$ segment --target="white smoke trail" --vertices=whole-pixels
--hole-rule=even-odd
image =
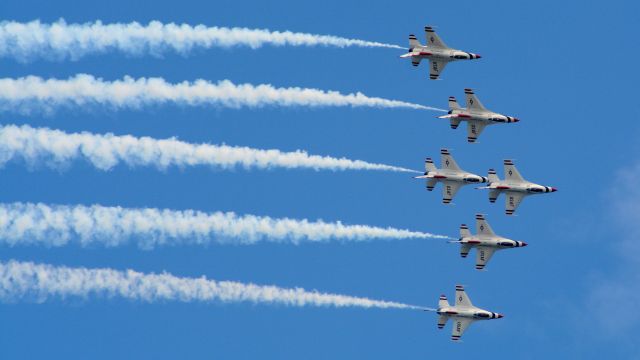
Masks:
[[[308,168],[316,170],[372,170],[406,172],[417,172],[410,169],[349,159],[324,156],[310,155],[304,151],[284,152],[275,149],[267,150],[219,145],[186,143],[173,138],[160,140],[147,137],[117,136],[112,134],[100,135],[88,133],[66,133],[56,130],[26,126],[7,125],[0,127],[0,167],[12,160],[22,160],[32,166],[43,163],[54,168],[65,166],[73,160],[85,159],[98,169],[109,170],[121,162],[131,167],[142,166],[154,166],[160,169],[165,169],[172,165],[179,167],[205,165],[225,169],[236,167],[266,169],[278,167],[291,169],[296,168]]]
[[[121,271],[105,268],[99,269],[60,267],[29,262],[12,261],[0,264],[0,300],[6,301],[33,300],[42,302],[52,299],[65,299],[71,297],[77,297],[85,299],[90,297],[107,298],[119,297],[130,300],[147,302],[168,301],[195,302],[219,302],[223,303],[242,302],[271,304],[301,307],[310,306],[343,308],[342,307],[413,309],[421,309],[418,307],[400,303],[312,291],[296,288],[289,289],[272,286],[264,286],[227,281],[217,281],[204,278],[180,278],[167,273],[155,274],[145,274],[131,270]]]
[[[35,110],[52,110],[57,107],[66,106],[76,106],[83,107],[100,105],[117,109],[128,108],[139,108],[143,106],[171,103],[192,106],[206,105],[236,108],[246,107],[253,108],[268,106],[347,107],[403,108],[423,110],[446,111],[441,109],[400,101],[367,96],[359,92],[347,94],[331,91],[299,87],[279,88],[269,85],[235,84],[228,80],[223,80],[216,83],[201,79],[192,82],[170,83],[161,78],[142,78],[136,79],[126,76],[122,80],[108,81],[85,74],[79,74],[66,80],[54,79],[45,79],[35,76],[0,79],[0,110],[27,112]]]
[[[33,21],[25,23],[10,21],[0,22],[0,57],[9,57],[21,61],[28,61],[40,58],[59,60],[68,59],[76,60],[87,55],[116,51],[129,55],[139,55],[147,53],[158,56],[170,50],[185,56],[195,48],[207,49],[217,47],[226,48],[243,46],[255,49],[264,45],[281,46],[330,46],[342,48],[347,47],[374,47],[400,49],[406,48],[395,45],[333,36],[302,33],[272,31],[265,29],[210,27],[203,25],[176,24],[172,23],[164,24],[158,21],[151,21],[147,26],[136,22],[107,24],[98,21],[81,24],[67,24],[63,19],[50,24]]]
[[[0,244],[11,245],[40,245],[57,247],[72,244],[113,247],[125,245],[132,242],[143,248],[163,246],[226,244],[251,245],[262,241],[297,244],[305,242],[315,243],[332,241],[357,242],[378,239],[451,239],[445,236],[388,227],[384,228],[364,225],[345,225],[340,222],[315,221],[245,215],[240,216],[232,212],[220,212],[208,213],[191,210],[182,211],[148,208],[131,208],[77,205],[73,206],[24,203],[0,204]]]

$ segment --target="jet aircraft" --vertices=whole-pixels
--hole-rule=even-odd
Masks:
[[[451,339],[458,342],[469,325],[475,321],[482,320],[498,319],[504,316],[498,313],[488,311],[474,306],[467,295],[462,285],[456,285],[455,302],[454,306],[449,305],[446,295],[440,296],[437,312],[439,316],[437,325],[439,329],[443,329],[448,320],[452,318],[453,324]]]
[[[439,181],[443,183],[443,203],[448,204],[452,201],[455,195],[462,186],[474,183],[485,183],[489,180],[485,177],[466,172],[460,168],[447,149],[441,149],[441,169],[436,168],[431,158],[425,158],[425,171],[424,175],[413,177],[419,179],[426,179],[426,189],[431,192]]]
[[[481,189],[489,189],[489,201],[494,204],[500,194],[504,193],[506,197],[506,209],[505,211],[507,215],[513,215],[515,211],[521,202],[526,196],[554,192],[558,191],[555,187],[544,186],[527,181],[522,177],[516,168],[512,160],[504,160],[504,166],[505,180],[500,180],[494,169],[490,169],[488,175],[488,186],[478,188]]]
[[[483,214],[476,214],[476,235],[472,235],[466,224],[460,225],[460,239],[457,241],[449,241],[452,243],[461,243],[460,254],[465,259],[472,248],[476,248],[476,263],[475,268],[478,270],[483,270],[495,252],[499,250],[527,246],[526,242],[513,240],[496,235],[489,224],[486,220]]]
[[[449,62],[459,60],[481,59],[480,55],[450,48],[444,43],[436,33],[431,26],[425,26],[425,32],[428,45],[422,45],[417,39],[415,35],[409,35],[409,52],[399,57],[404,58],[411,58],[413,66],[418,66],[422,59],[429,59],[430,79],[436,80]]]
[[[449,106],[450,110],[447,115],[439,116],[439,118],[449,118],[451,129],[457,129],[461,121],[467,121],[467,139],[469,143],[475,143],[478,138],[486,126],[501,123],[511,123],[518,122],[519,118],[503,115],[486,109],[474,93],[472,89],[465,89],[466,103],[466,109],[460,107],[455,97],[449,97]]]

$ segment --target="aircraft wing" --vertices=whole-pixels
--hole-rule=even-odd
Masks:
[[[486,123],[478,121],[468,121],[467,124],[467,130],[468,138],[467,138],[469,143],[474,143],[480,135],[486,126]]]
[[[461,337],[465,331],[468,327],[474,320],[469,318],[454,318],[453,323],[452,336],[452,340],[455,341],[459,341]]]
[[[491,227],[486,220],[483,214],[477,214],[476,217],[476,231],[478,235],[492,236],[496,235],[495,234]]]
[[[436,60],[433,59],[429,60],[429,65],[430,73],[429,75],[432,80],[438,79],[441,73],[442,73],[448,62],[443,60]]]
[[[514,164],[512,160],[507,159],[505,160],[504,161],[504,166],[505,180],[508,182],[526,182],[517,169]]]
[[[428,46],[430,46],[436,48],[442,48],[447,49],[448,47],[441,39],[436,33],[432,27],[430,26],[425,26],[425,33]]]
[[[488,111],[476,96],[473,90],[469,88],[465,89],[466,103],[468,110],[483,111]]]
[[[452,170],[457,171],[461,171],[461,169],[450,153],[447,149],[441,149],[441,165],[442,169]]]
[[[417,67],[420,63],[422,58],[418,56],[414,56],[411,58],[412,64],[412,65]]]
[[[525,194],[517,192],[506,192],[505,194],[506,204],[505,211],[507,215],[513,215],[513,214],[525,196]]]
[[[496,250],[495,248],[489,247],[479,246],[478,248],[477,246],[476,265],[476,269],[480,270],[484,269],[484,268],[491,258]]]
[[[462,183],[458,182],[444,180],[443,182],[442,180],[443,188],[443,203],[448,204],[452,201],[456,194],[462,186]]]
[[[473,306],[462,285],[456,285],[456,293],[455,306],[458,307],[458,306],[465,307],[473,307]]]

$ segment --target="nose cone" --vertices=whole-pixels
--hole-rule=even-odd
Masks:
[[[512,120],[514,123],[517,122],[519,122],[521,120],[515,117],[513,117]]]
[[[505,316],[501,314],[496,314],[496,318],[502,318]]]
[[[521,242],[521,246],[524,247],[528,246],[529,245],[525,242]]]
[[[551,187],[551,192],[556,192],[557,190],[557,188],[553,187]]]
[[[475,58],[478,59],[482,58],[483,57],[479,54],[474,54]]]

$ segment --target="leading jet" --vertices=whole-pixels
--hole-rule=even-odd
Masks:
[[[460,239],[457,241],[449,241],[452,243],[458,243],[461,245],[460,254],[465,259],[472,248],[476,248],[476,263],[475,268],[478,270],[483,270],[495,252],[499,250],[528,246],[526,242],[513,240],[496,235],[489,224],[486,220],[483,214],[476,214],[476,235],[472,235],[467,225],[463,223],[460,227]]]
[[[409,35],[409,52],[399,57],[404,58],[411,58],[413,66],[419,66],[421,59],[429,59],[430,79],[436,80],[449,62],[459,60],[481,59],[480,55],[450,48],[444,43],[436,33],[431,26],[425,26],[425,32],[428,45],[422,45],[417,39],[415,35]]]
[[[478,138],[486,126],[495,124],[506,123],[512,123],[519,122],[519,118],[503,115],[486,109],[474,93],[472,89],[465,89],[466,103],[467,108],[461,108],[454,96],[449,97],[449,106],[450,110],[447,115],[439,116],[441,118],[450,120],[450,125],[452,129],[457,129],[461,121],[467,121],[467,139],[469,143],[475,143]]]
[[[504,160],[504,166],[505,180],[500,180],[494,169],[490,169],[488,173],[488,186],[484,187],[479,187],[479,189],[489,189],[489,199],[491,203],[495,203],[500,194],[504,193],[506,197],[505,211],[507,215],[513,215],[515,211],[521,202],[526,196],[547,193],[556,192],[557,188],[535,184],[524,179],[516,168],[512,160]]]
[[[455,302],[455,306],[450,305],[445,295],[440,296],[437,312],[439,316],[437,325],[438,329],[442,329],[450,318],[453,322],[453,326],[451,338],[454,341],[459,341],[461,337],[469,325],[474,322],[480,320],[486,320],[504,318],[502,314],[488,311],[474,306],[467,295],[462,285],[456,285]]]
[[[419,179],[426,179],[426,189],[432,192],[435,186],[440,181],[443,185],[443,204],[450,204],[455,195],[462,186],[475,183],[486,183],[488,178],[467,172],[460,168],[447,149],[441,149],[441,169],[436,168],[431,158],[425,158],[425,171],[424,175],[413,177]]]

